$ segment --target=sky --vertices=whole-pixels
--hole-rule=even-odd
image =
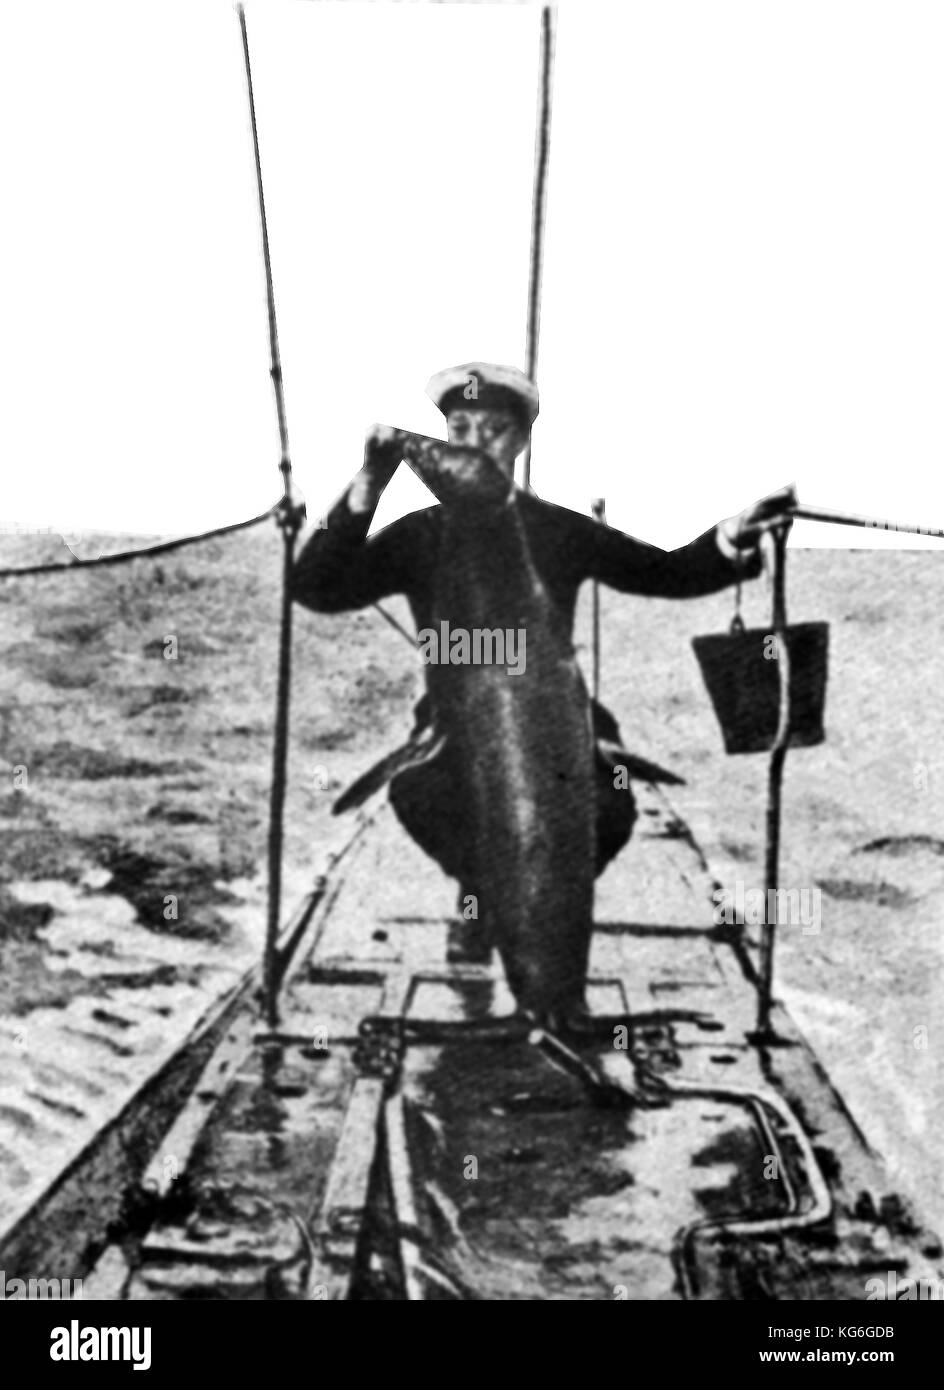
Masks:
[[[661,546],[680,545],[773,488],[794,481],[803,503],[944,528],[944,180],[944,9],[923,0],[562,0],[558,21],[539,379],[543,406],[533,436],[532,484],[540,496],[585,512],[602,495],[610,523]],[[243,519],[276,501],[280,487],[256,188],[238,21],[231,0],[26,0],[0,5],[0,106],[4,208],[0,270],[0,525],[181,534]],[[540,11],[529,5],[250,0],[246,3],[293,464],[313,519],[330,505],[362,461],[364,434],[374,421],[441,434],[425,382],[439,368],[478,358],[523,365]],[[930,538],[797,522],[792,545],[941,546]],[[381,504],[378,525],[426,501],[421,485],[402,467]]]

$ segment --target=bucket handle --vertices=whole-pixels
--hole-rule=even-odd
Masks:
[[[742,594],[742,586],[740,578],[737,579],[735,593],[735,609],[730,626],[730,635],[740,635],[744,633],[745,627],[741,614]]]
[[[773,554],[773,548],[765,537],[760,546],[761,567],[768,584],[772,589],[775,582],[776,561]],[[742,635],[746,630],[742,615],[742,581],[739,576],[735,583],[735,609],[731,622],[729,630],[730,635]]]

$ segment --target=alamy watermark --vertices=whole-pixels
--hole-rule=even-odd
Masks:
[[[428,665],[505,665],[509,675],[518,676],[526,671],[526,633],[525,629],[451,628],[448,621],[442,621],[437,628],[421,628],[417,635],[421,660]]]
[[[761,926],[767,924],[800,926],[804,935],[820,934],[822,921],[821,891],[818,887],[790,888],[746,888],[742,880],[737,880],[733,890],[718,888],[713,895],[714,906],[713,919],[715,925],[740,925]]]
[[[0,534],[15,536],[41,536],[58,537],[70,551],[75,559],[88,561],[100,559],[103,553],[100,539],[83,531],[75,530],[65,530],[51,526],[28,523],[13,523],[0,522]]]
[[[58,1326],[51,1329],[49,1357],[55,1361],[118,1361],[131,1362],[134,1371],[151,1369],[151,1327],[138,1327],[126,1325],[101,1327],[81,1325],[78,1319],[71,1319],[69,1326]]]
[[[884,1278],[876,1276],[867,1280],[865,1285],[867,1301],[878,1300],[899,1301],[930,1300],[944,1301],[944,1281],[935,1278],[899,1279],[896,1270],[889,1270]]]
[[[73,1301],[82,1298],[82,1279],[36,1278],[7,1278],[4,1270],[0,1269],[0,1301],[24,1301],[43,1300],[58,1301],[62,1300]]]

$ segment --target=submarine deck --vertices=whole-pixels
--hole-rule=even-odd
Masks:
[[[152,1155],[148,1217],[105,1248],[87,1283],[86,1297],[471,1300],[866,1299],[868,1278],[894,1268],[900,1279],[939,1278],[941,1245],[900,1198],[785,1009],[774,1005],[772,1041],[756,1037],[752,954],[744,938],[714,924],[711,875],[693,839],[661,789],[637,785],[640,816],[632,842],[598,882],[588,1006],[602,1020],[600,1036],[578,1045],[613,1082],[631,1088],[641,1067],[657,1082],[651,1106],[596,1108],[579,1082],[498,1022],[514,1013],[496,956],[490,966],[450,965],[445,958],[456,890],[407,838],[384,803],[333,874],[286,989],[278,1033],[267,1035],[246,1020],[229,1032],[186,1108]]]

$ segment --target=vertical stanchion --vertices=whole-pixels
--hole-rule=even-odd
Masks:
[[[242,38],[258,192],[267,298],[271,366],[270,371],[275,393],[281,448],[280,469],[283,480],[283,501],[278,513],[278,522],[283,534],[283,566],[280,627],[268,842],[268,895],[263,977],[266,1023],[273,1031],[278,1025],[278,995],[277,946],[280,912],[284,801],[285,797],[291,664],[292,608],[290,583],[294,560],[294,548],[304,512],[292,497],[292,471],[286,417],[258,136],[244,7],[240,4],[237,10]]]
[[[547,176],[549,159],[556,15],[554,6],[544,5],[541,12],[541,34],[539,64],[540,81],[536,125],[526,340],[525,371],[532,383],[536,378],[540,325],[540,315],[543,261],[543,238],[547,199]],[[522,487],[526,490],[530,488],[531,445],[529,440],[522,463]]]
[[[788,527],[782,526],[769,533],[772,556],[773,608],[772,617],[779,685],[779,713],[777,733],[772,747],[768,771],[768,792],[766,818],[765,891],[765,910],[761,936],[757,1030],[760,1037],[770,1037],[770,1016],[773,987],[773,964],[779,904],[779,859],[782,779],[790,732],[791,679],[789,650],[786,637],[785,570]]]
[[[267,1026],[274,1031],[278,1024],[278,1000],[279,984],[276,949],[279,934],[283,843],[283,825],[289,721],[289,698],[291,671],[292,606],[290,583],[294,560],[294,549],[299,527],[297,520],[288,506],[279,521],[283,534],[283,567],[275,723],[273,742],[273,772],[271,784],[268,847],[268,894],[264,973],[265,1010]]]
[[[600,646],[601,648],[599,585],[598,581],[594,580],[592,590],[592,692],[594,701],[599,699],[600,685]],[[605,498],[596,498],[591,500],[591,516],[600,524],[606,525],[605,506]]]

